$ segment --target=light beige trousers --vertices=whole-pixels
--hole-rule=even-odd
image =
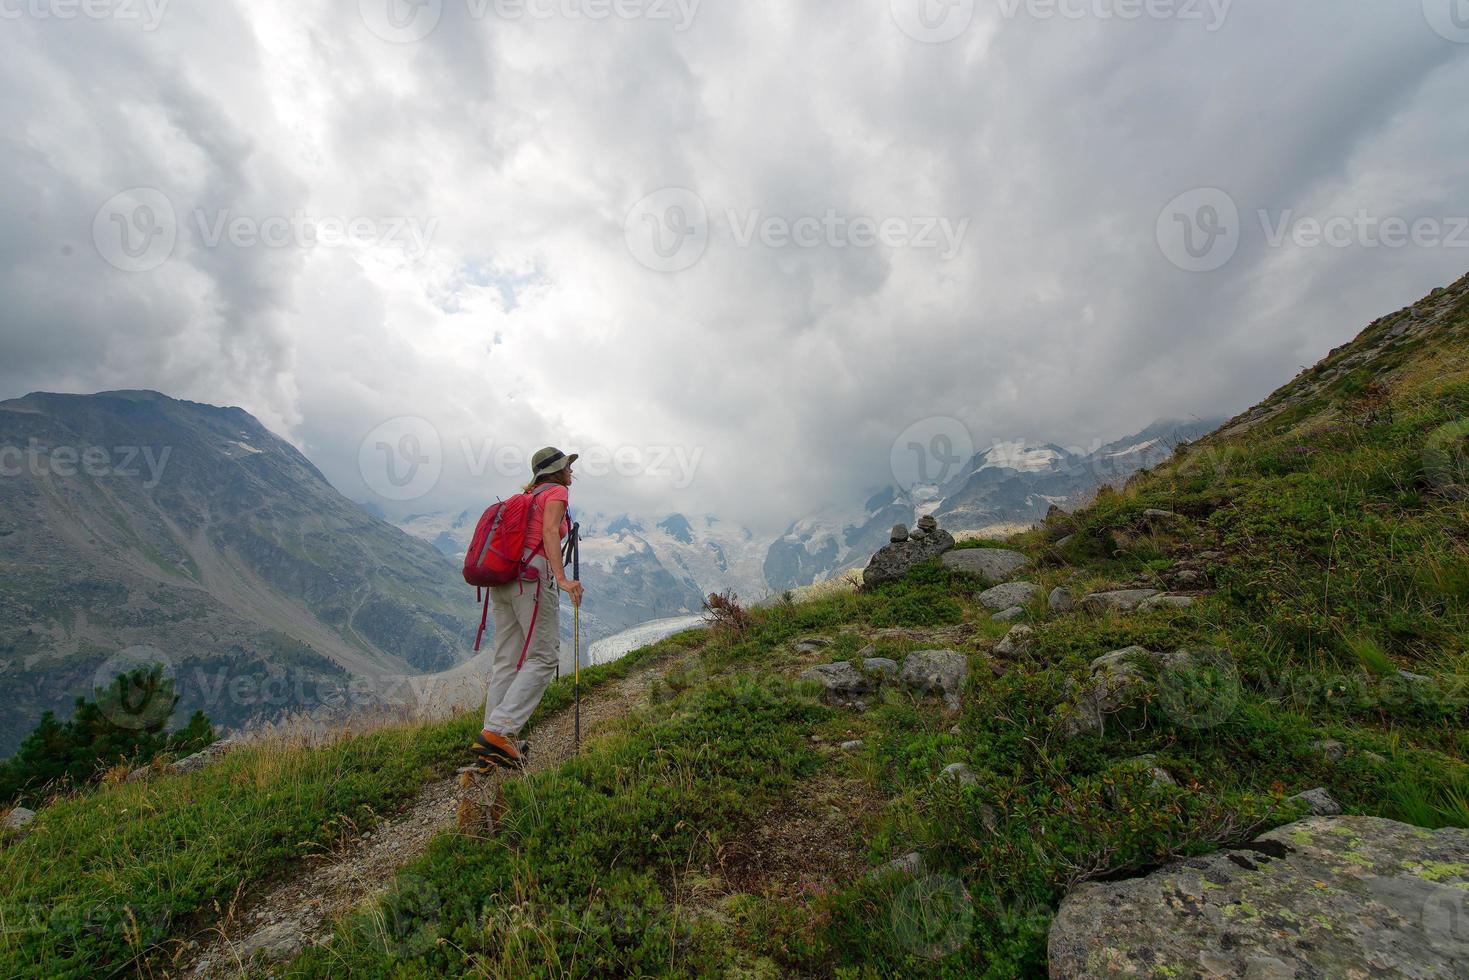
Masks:
[[[495,652],[486,703],[484,729],[512,738],[516,737],[534,712],[556,673],[560,654],[559,609],[560,592],[549,572],[544,556],[537,556],[530,564],[538,572],[539,592],[539,609],[537,613],[537,583],[530,581],[492,588],[490,592],[495,626]],[[519,662],[534,617],[534,627],[523,665]]]

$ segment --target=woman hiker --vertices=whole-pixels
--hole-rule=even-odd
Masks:
[[[559,595],[565,591],[579,607],[584,591],[580,582],[568,579],[562,562],[562,540],[570,531],[568,489],[573,481],[572,465],[579,456],[546,447],[532,457],[533,480],[523,490],[533,495],[526,537],[527,572],[534,578],[490,589],[495,625],[495,650],[482,732],[470,750],[483,761],[507,768],[522,767],[529,746],[516,740],[556,674],[560,656]]]

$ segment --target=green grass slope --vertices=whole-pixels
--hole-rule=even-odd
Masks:
[[[1237,843],[1304,815],[1293,794],[1323,786],[1350,811],[1430,826],[1469,825],[1468,695],[1469,505],[1464,443],[1469,426],[1469,279],[1369,328],[1359,339],[1168,464],[1009,544],[1035,559],[1025,578],[1042,589],[1028,610],[1029,642],[1012,648],[977,597],[989,585],[930,564],[883,588],[752,610],[749,624],[688,640],[643,707],[573,762],[512,784],[507,815],[493,838],[445,834],[406,866],[383,899],[337,923],[331,940],[272,970],[279,976],[1044,976],[1049,923],[1066,891],[1087,879],[1143,873],[1169,859]],[[800,674],[817,663],[941,648],[965,653],[971,670],[959,711],[887,683],[860,712],[824,705]],[[1189,649],[1208,668],[1173,676],[1145,672],[1109,710],[1102,731],[1077,731],[1073,723],[1095,689],[1090,665],[1100,656],[1133,646],[1160,653]],[[67,942],[31,938],[0,962],[39,973],[148,964],[168,940],[138,950],[79,928]],[[101,825],[126,799],[124,789],[90,798],[91,823],[52,824],[64,840],[92,833],[88,867],[164,864],[165,840],[122,840]],[[1078,595],[1128,586],[1190,592],[1193,606],[1132,612],[1052,611],[1045,597],[1055,587]],[[74,865],[11,845],[0,858],[4,880],[26,882],[5,904],[45,903]],[[144,893],[184,917],[234,884],[179,889],[172,871],[153,874]],[[385,746],[342,747],[332,762],[350,773],[377,758]],[[126,875],[102,874],[90,888],[131,909]],[[910,852],[921,856],[920,875],[873,872]],[[314,799],[308,825],[322,827],[344,804]],[[194,787],[196,800],[235,790],[224,781]],[[954,762],[973,771],[969,782],[937,778]],[[282,775],[259,772],[261,794],[281,786]],[[798,642],[819,632],[826,646]]]

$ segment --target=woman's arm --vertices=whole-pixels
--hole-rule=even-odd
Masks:
[[[574,603],[579,606],[584,590],[580,583],[566,578],[561,554],[560,527],[566,515],[567,503],[561,500],[549,500],[545,508],[542,527],[543,549],[549,568],[559,588],[571,595]]]

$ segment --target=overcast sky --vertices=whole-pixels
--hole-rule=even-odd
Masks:
[[[891,481],[893,445],[956,434],[957,444],[1024,438],[1086,448],[1166,417],[1233,415],[1375,319],[1469,272],[1469,0],[1033,0],[499,0],[251,1],[0,0],[0,395],[151,387],[182,398],[242,406],[304,450],[346,494],[398,514],[483,503],[543,443],[596,451],[575,502],[599,511],[714,513],[764,530]]]

